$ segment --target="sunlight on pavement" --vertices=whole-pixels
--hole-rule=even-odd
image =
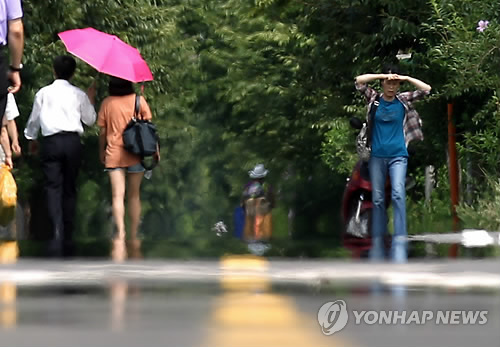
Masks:
[[[312,317],[308,317],[296,307],[293,299],[286,296],[272,293],[268,273],[268,262],[263,258],[251,256],[247,257],[226,257],[221,260],[221,267],[223,271],[221,286],[224,290],[223,294],[215,300],[213,312],[206,339],[202,346],[224,347],[229,346],[251,347],[282,346],[292,347],[317,346],[337,346],[348,347],[353,345],[335,337],[322,335],[319,325]]]

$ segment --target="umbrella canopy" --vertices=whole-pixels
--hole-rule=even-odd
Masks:
[[[137,49],[125,43],[116,36],[105,33],[92,28],[84,28],[65,31],[58,34],[69,52],[86,62],[100,72],[134,82],[151,81],[153,78],[151,71]]]

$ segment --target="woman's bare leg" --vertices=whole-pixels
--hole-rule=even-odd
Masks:
[[[116,261],[122,261],[126,258],[125,235],[125,224],[124,220],[125,210],[124,204],[125,190],[125,174],[124,170],[115,170],[109,172],[110,182],[111,180],[112,200],[112,213],[117,232],[114,238],[113,243],[112,258]]]
[[[128,211],[130,226],[130,236],[133,256],[137,258],[141,257],[140,246],[141,248],[141,243],[137,236],[140,223],[141,215],[141,211],[140,188],[142,179],[144,174],[142,171],[138,173],[128,173],[127,182],[127,191]]]

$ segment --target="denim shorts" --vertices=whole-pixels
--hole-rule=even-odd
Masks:
[[[119,170],[124,170],[126,169],[128,173],[137,173],[144,172],[145,170],[141,163],[140,163],[127,167],[121,167],[111,168],[107,168],[103,171],[109,172]]]

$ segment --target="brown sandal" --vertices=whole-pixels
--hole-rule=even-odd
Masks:
[[[141,240],[137,239],[134,239],[129,241],[129,246],[130,258],[137,259],[141,259],[143,258],[141,250]]]

